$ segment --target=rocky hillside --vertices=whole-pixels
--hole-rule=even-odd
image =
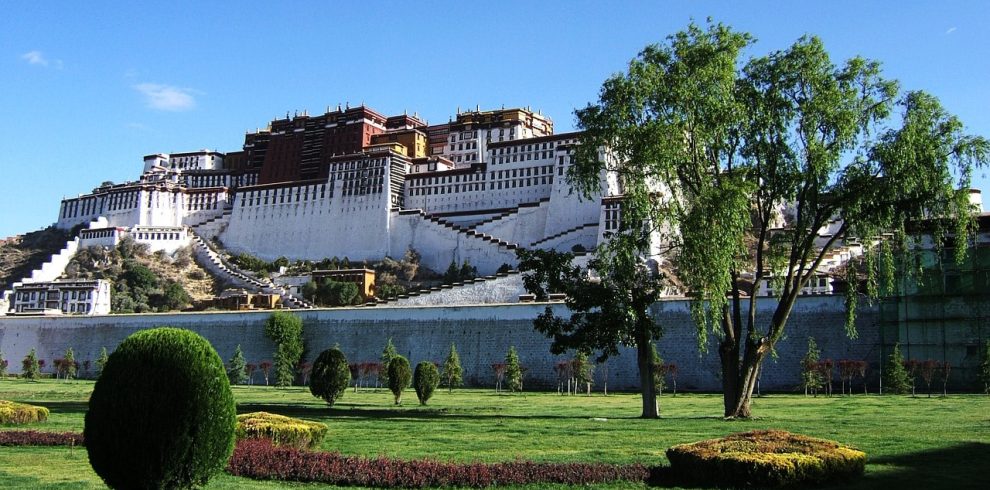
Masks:
[[[146,246],[125,239],[114,250],[92,247],[80,250],[66,268],[65,278],[109,279],[112,283],[112,313],[183,310],[189,308],[196,301],[212,299],[218,286],[213,277],[192,260],[190,248],[181,249],[172,255],[161,252],[149,253]]]
[[[17,282],[29,275],[33,270],[38,268],[54,254],[59,252],[73,235],[72,232],[60,230],[53,227],[0,240],[0,291],[9,289],[13,283]]]

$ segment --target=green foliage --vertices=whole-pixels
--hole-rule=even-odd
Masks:
[[[422,361],[416,365],[413,377],[413,385],[419,401],[421,405],[426,405],[428,401],[432,396],[438,385],[440,380],[439,371],[434,363],[427,361]]]
[[[31,380],[37,380],[40,376],[40,368],[39,363],[35,349],[33,347],[22,361],[22,373],[20,377]]]
[[[514,346],[510,346],[505,359],[506,367],[505,375],[506,387],[513,392],[520,392],[523,388],[523,370],[518,355]]]
[[[472,279],[478,276],[478,272],[476,267],[472,266],[466,258],[462,264],[458,272],[459,280],[463,281],[467,280]]]
[[[240,344],[238,344],[227,366],[227,373],[228,379],[231,385],[240,384],[245,384],[248,380],[246,368],[246,362]]]
[[[961,245],[971,235],[973,222],[964,200],[973,168],[990,161],[990,142],[962,133],[962,123],[945,111],[934,97],[917,91],[898,97],[898,83],[883,77],[878,62],[856,57],[835,65],[818,37],[803,37],[786,49],[743,61],[742,52],[754,42],[751,36],[718,23],[702,27],[692,24],[660,44],[648,46],[629,64],[627,72],[614,75],[604,83],[597,103],[577,111],[578,127],[584,131],[567,178],[586,196],[599,191],[602,170],[621,174],[624,193],[620,230],[646,226],[663,235],[672,251],[679,279],[693,299],[692,314],[698,326],[699,347],[705,348],[708,330],[718,330],[721,351],[737,353],[735,360],[724,356],[725,416],[749,417],[752,388],[761,363],[785,333],[787,313],[827,255],[851,237],[879,238],[884,232],[902,233],[910,221],[934,217],[936,244],[950,229]],[[761,281],[738,281],[741,273],[779,276],[781,287],[776,314],[758,319],[751,304],[735,298],[753,296]],[[824,246],[816,240],[819,228],[837,218],[841,224]],[[609,149],[609,158],[599,159],[601,148]],[[656,199],[656,188],[664,189],[662,201]],[[781,202],[793,210],[780,214]],[[854,333],[851,315],[846,328]]]
[[[571,265],[574,255],[570,253],[564,253],[551,250],[534,249],[528,250],[519,249],[516,253],[519,260],[519,270],[530,272],[523,276],[524,287],[530,294],[534,294],[539,302],[548,299],[550,293],[566,292],[568,288],[568,282],[572,280]]]
[[[455,345],[452,343],[448,354],[442,366],[442,380],[450,393],[454,387],[461,386],[463,383],[462,377],[463,371]]]
[[[44,422],[48,419],[49,413],[48,408],[3,400],[0,400],[0,425],[15,425]]]
[[[153,293],[148,296],[148,305],[160,311],[171,311],[183,309],[192,302],[192,298],[179,282],[169,281],[164,287],[161,293]]]
[[[406,358],[400,355],[394,355],[387,364],[388,380],[388,386],[394,397],[396,406],[400,404],[403,390],[409,386],[411,380],[412,374],[409,362]]]
[[[9,363],[5,357],[2,351],[0,351],[0,379],[1,379],[7,376],[7,372],[8,364]]]
[[[653,363],[653,380],[654,388],[657,393],[661,393],[666,387],[666,383],[664,366],[664,362],[656,348],[656,344],[651,344],[652,357]]]
[[[70,346],[65,352],[63,357],[64,365],[64,379],[68,380],[74,378],[77,372],[76,363],[73,350]]]
[[[820,351],[817,346],[815,339],[812,337],[808,337],[808,344],[807,351],[801,362],[801,375],[802,385],[806,395],[809,391],[815,393],[824,386],[824,380],[821,371],[818,366],[820,355]]]
[[[392,358],[396,357],[398,354],[390,336],[387,341],[386,345],[384,346],[380,360],[381,369],[379,373],[379,380],[383,386],[388,386],[389,384],[388,367]]]
[[[313,363],[309,388],[312,395],[322,399],[331,407],[345,392],[350,383],[351,375],[347,359],[339,348],[335,347],[322,352]]]
[[[327,434],[328,428],[326,424],[298,419],[276,414],[264,412],[254,412],[237,415],[236,440],[251,439],[268,439],[275,445],[289,446],[304,449],[314,448],[320,444]]]
[[[301,358],[304,350],[302,330],[303,326],[302,320],[292,313],[276,311],[268,319],[265,324],[265,335],[276,344],[276,350],[274,354],[275,385],[281,387],[290,386],[295,376],[295,369]]]
[[[223,469],[233,449],[236,414],[233,397],[221,358],[205,339],[192,331],[163,327],[138,332],[125,339],[111,355],[93,390],[85,418],[84,435],[90,462],[97,474],[112,488],[184,488],[206,484],[211,476]]]
[[[883,367],[882,386],[884,392],[895,394],[904,394],[910,391],[912,387],[912,383],[909,375],[904,366],[904,360],[899,349],[899,344],[895,344],[894,348]]]
[[[376,283],[376,296],[379,298],[393,298],[406,293],[407,289],[403,286],[396,284],[380,284]]]
[[[103,370],[109,358],[108,353],[106,347],[102,347],[99,355],[95,363],[97,370],[97,377],[99,377]]]
[[[837,483],[862,474],[865,468],[867,454],[832,441],[772,430],[758,430],[690,444],[675,445],[666,451],[673,472],[692,483],[707,486],[732,487],[758,487],[803,486],[816,483]]]
[[[988,339],[982,347],[980,354],[980,362],[977,373],[978,380],[984,393],[990,395],[990,340]]]
[[[314,298],[317,304],[325,306],[347,306],[360,303],[362,299],[359,288],[356,283],[335,281],[327,279],[319,284]]]
[[[453,258],[443,276],[443,282],[447,284],[457,282],[460,278],[460,270],[457,265]]]

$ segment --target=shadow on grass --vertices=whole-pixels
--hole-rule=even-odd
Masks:
[[[589,416],[549,415],[509,415],[502,413],[499,407],[484,407],[476,410],[480,413],[470,410],[422,407],[412,408],[380,408],[360,408],[356,406],[339,406],[332,408],[323,406],[270,403],[241,403],[237,405],[238,413],[265,411],[298,418],[321,418],[326,417],[364,419],[437,419],[442,418],[446,420],[462,419],[468,420],[503,419],[566,420],[587,420]],[[637,417],[610,417],[610,419],[637,419]]]
[[[977,488],[981,489],[990,488],[990,474],[987,457],[990,453],[990,443],[971,442],[943,448],[868,459],[868,474],[861,480],[830,488],[896,488],[900,490],[919,488]]]
[[[36,401],[28,401],[27,403],[47,408],[51,414],[70,414],[74,413],[84,415],[88,410],[88,402],[84,401],[55,401],[40,400]]]

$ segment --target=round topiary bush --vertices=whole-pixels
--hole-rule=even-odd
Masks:
[[[325,438],[328,429],[327,425],[317,422],[313,422],[265,412],[254,412],[237,416],[237,424],[236,435],[238,440],[247,439],[268,439],[275,445],[283,445],[303,449],[315,447]]]
[[[49,415],[49,410],[43,407],[3,400],[0,400],[0,425],[10,425],[45,422]]]
[[[401,402],[402,391],[409,386],[411,378],[411,370],[410,365],[407,359],[401,355],[397,355],[389,361],[387,368],[389,389],[391,390],[395,398],[395,404],[399,405]]]
[[[419,400],[422,405],[426,405],[428,400],[430,399],[439,383],[439,371],[434,363],[427,361],[421,361],[415,368],[413,379],[413,384]]]
[[[815,483],[832,482],[863,474],[866,460],[866,454],[833,441],[772,430],[757,430],[699,442],[674,446],[668,449],[666,453],[674,473],[693,484],[727,487],[769,487]]]
[[[328,405],[332,407],[336,400],[342,396],[349,385],[351,377],[350,369],[345,355],[337,348],[332,348],[322,352],[313,363],[310,376],[310,391],[314,396],[325,400]]]
[[[109,357],[91,395],[85,421],[84,436],[91,466],[110,488],[184,488],[205,484],[213,474],[223,469],[233,450],[236,419],[235,405],[222,360],[207,340],[192,331],[163,327],[138,332],[125,339]]]

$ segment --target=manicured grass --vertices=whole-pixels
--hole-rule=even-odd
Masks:
[[[279,389],[257,386],[233,388],[239,413],[264,411],[327,423],[331,429],[319,449],[358,455],[488,462],[522,459],[542,461],[595,461],[617,463],[667,464],[664,454],[666,447],[753,429],[777,429],[840,441],[865,451],[869,457],[865,479],[853,484],[852,488],[990,488],[990,397],[975,395],[953,395],[946,398],[912,398],[908,396],[868,396],[807,398],[801,395],[770,395],[755,400],[754,419],[746,421],[722,421],[719,394],[664,396],[661,400],[662,420],[639,420],[638,394],[560,396],[555,393],[498,394],[481,390],[439,390],[426,408],[418,405],[411,389],[402,407],[395,407],[388,390],[349,392],[330,410],[304,388]],[[84,448],[0,447],[0,488],[102,488],[101,482],[89,467]],[[0,380],[0,399],[37,404],[51,409],[49,422],[16,427],[35,430],[81,431],[92,382],[22,381]],[[211,482],[208,488],[319,488],[323,486],[254,481],[223,475]]]

